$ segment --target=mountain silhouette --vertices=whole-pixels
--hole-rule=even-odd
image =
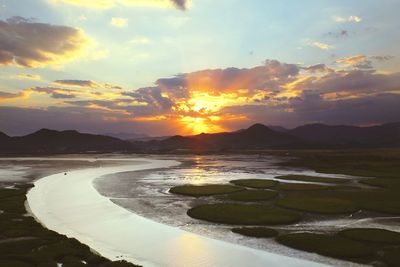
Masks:
[[[2,150],[3,154],[7,152],[12,153],[71,153],[95,151],[98,152],[110,152],[118,150],[122,151],[130,148],[131,144],[116,138],[106,136],[80,133],[74,130],[59,131],[47,129],[42,129],[38,131],[24,136],[12,137],[3,140],[0,136],[0,149]]]
[[[18,154],[43,154],[93,152],[103,153],[108,152],[142,152],[146,153],[159,152],[171,152],[179,150],[210,151],[246,150],[269,149],[311,149],[324,148],[331,149],[354,148],[383,148],[400,147],[400,122],[368,127],[347,126],[345,125],[333,126],[321,124],[311,124],[298,127],[290,130],[274,125],[275,130],[262,124],[255,124],[247,128],[232,132],[226,132],[211,134],[204,133],[192,136],[183,136],[177,135],[163,139],[145,140],[140,141],[136,140],[127,141],[108,136],[83,133],[74,130],[60,131],[45,129],[23,136],[12,137],[0,132],[0,154],[5,155]]]

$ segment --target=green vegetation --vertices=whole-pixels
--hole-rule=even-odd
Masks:
[[[360,180],[360,184],[361,183],[373,186],[391,189],[396,189],[400,190],[400,177],[399,179],[391,178],[374,178],[370,179],[364,179]]]
[[[202,186],[186,185],[182,185],[184,186],[179,186],[173,187],[168,191],[175,194],[179,194],[189,196],[196,196],[194,197],[203,196],[207,196],[223,194],[231,193],[241,191],[245,189],[244,188],[230,185],[206,185]]]
[[[240,201],[263,201],[270,200],[276,197],[279,194],[275,191],[265,190],[246,190],[242,191],[229,194],[225,197],[231,200]]]
[[[273,229],[262,227],[243,227],[239,228],[235,228],[231,229],[232,232],[246,236],[252,237],[263,238],[267,238],[274,237],[278,235],[278,231],[277,231]]]
[[[393,267],[398,267],[400,260],[400,248],[398,247],[394,248],[390,248],[385,250],[384,251],[383,259],[388,266]]]
[[[354,228],[352,229],[348,229],[340,231],[339,234],[340,235],[347,238],[359,241],[373,242],[377,243],[394,244],[400,244],[400,233],[386,230],[382,229],[370,228]]]
[[[343,237],[335,235],[327,235],[311,233],[294,233],[277,237],[278,242],[287,246],[297,249],[316,253],[327,256],[344,259],[367,257],[374,253],[374,248],[368,245],[358,241],[347,239]]]
[[[4,211],[0,215],[0,266],[15,267],[56,267],[58,262],[67,267],[76,267],[80,266],[93,267],[133,267],[134,265],[123,261],[117,262],[112,262],[92,252],[89,247],[74,239],[69,238],[44,228],[31,217],[25,216],[26,212],[24,204],[26,199],[25,195],[30,186],[22,186],[18,189],[0,189],[0,210]],[[83,260],[88,264],[82,264]]]
[[[218,203],[216,204],[210,204],[202,205],[189,209],[187,213],[190,217],[217,223],[235,224],[250,225],[264,225],[287,224],[298,222],[301,218],[298,214],[270,207],[259,205],[229,204]]]
[[[319,177],[315,176],[297,175],[285,175],[283,176],[279,176],[275,177],[275,178],[283,180],[300,181],[309,182],[328,183],[344,183],[349,181],[347,179],[337,178]]]
[[[331,198],[313,198],[304,196],[300,198],[290,197],[280,199],[274,203],[277,205],[286,208],[309,212],[325,214],[346,214],[355,212],[357,209],[356,205],[352,202],[346,200]]]
[[[329,186],[316,184],[298,183],[281,183],[278,185],[278,189],[280,190],[287,191],[302,191],[321,190],[326,190],[334,188],[335,187]]]
[[[274,180],[258,179],[240,179],[236,180],[233,180],[229,182],[232,183],[238,186],[242,186],[247,187],[259,189],[266,189],[274,187],[278,184],[278,182]]]
[[[290,161],[282,163],[282,165],[296,167],[303,167],[311,169],[321,173],[329,173],[344,174],[356,176],[383,178],[391,178],[398,179],[400,171],[400,149],[372,149],[370,150],[364,149],[362,150],[313,150],[269,151],[269,154],[279,155],[292,158]]]

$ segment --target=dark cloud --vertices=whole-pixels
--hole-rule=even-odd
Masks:
[[[282,125],[288,127],[294,127],[305,124],[317,122],[331,124],[367,125],[370,124],[400,121],[400,105],[398,105],[400,98],[400,94],[382,94],[352,99],[336,100],[325,100],[318,94],[307,93],[303,95],[291,99],[287,102],[274,105],[251,105],[233,106],[224,108],[220,113],[227,114],[243,114],[250,119],[242,122],[234,122],[230,127],[237,128],[244,127],[250,123],[259,122],[272,125]]]
[[[322,94],[336,92],[350,92],[354,94],[358,93],[369,94],[374,92],[377,93],[396,91],[400,91],[400,73],[383,74],[374,72],[373,70],[352,70],[348,71],[338,71],[326,74],[326,75],[317,79],[311,79],[299,85],[296,89],[302,91],[312,90]]]
[[[327,36],[332,37],[338,39],[342,39],[350,37],[350,34],[348,30],[338,30],[340,31],[335,31],[329,32],[328,31]]]
[[[52,98],[59,99],[69,99],[74,98],[77,96],[70,94],[65,94],[61,93],[53,92],[51,95]]]
[[[99,86],[96,82],[89,80],[57,80],[53,82],[61,85],[71,86],[75,86],[89,88],[94,88]]]
[[[35,67],[42,66],[53,63],[62,63],[78,56],[82,50],[90,42],[82,31],[71,27],[54,25],[34,22],[32,19],[27,19],[20,17],[14,17],[7,20],[0,20],[0,65],[16,65],[26,67]]]
[[[156,107],[165,110],[169,110],[174,104],[174,102],[169,98],[162,95],[162,89],[158,87],[148,87],[144,88],[141,88],[135,91],[131,92],[124,92],[123,95],[131,97],[137,101],[142,103],[146,103],[147,105]]]
[[[0,91],[0,100],[4,99],[8,99],[15,98],[19,96],[19,94],[17,94],[6,92]]]
[[[27,91],[42,93],[44,93],[50,95],[52,98],[57,99],[68,99],[75,98],[78,91],[74,90],[61,88],[55,87],[35,87],[27,89]]]
[[[188,1],[186,0],[170,0],[176,8],[180,9],[181,10],[186,10],[187,8]]]
[[[334,70],[323,64],[315,64],[317,65],[313,65],[302,68],[305,70],[312,73],[325,72],[331,72]]]

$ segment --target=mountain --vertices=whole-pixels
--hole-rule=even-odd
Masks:
[[[136,140],[141,139],[150,138],[148,135],[144,134],[133,133],[129,133],[121,132],[113,133],[109,132],[111,133],[105,133],[101,135],[103,135],[112,137],[124,140]]]
[[[4,154],[11,153],[31,153],[35,154],[40,153],[72,153],[96,151],[101,152],[124,151],[131,149],[131,143],[119,139],[107,136],[80,133],[74,130],[60,131],[46,129],[42,129],[38,131],[24,136],[16,137],[10,137],[4,140],[0,139],[0,149]]]
[[[273,129],[262,124],[255,124],[247,128],[232,132],[226,132],[211,134],[202,134],[191,136],[183,136],[177,135],[171,137],[147,140],[129,140],[125,141],[114,137],[81,133],[73,130],[59,131],[43,129],[31,134],[19,137],[12,137],[0,132],[0,154],[6,155],[15,154],[41,154],[95,152],[143,152],[147,153],[172,152],[181,150],[194,151],[218,151],[272,149],[316,149],[322,148],[331,149],[354,148],[389,148],[400,147],[400,122],[368,127],[347,126],[345,125],[333,126],[321,124],[310,124],[283,131],[280,127]]]
[[[203,150],[216,150],[239,149],[255,149],[278,148],[282,148],[290,146],[297,147],[302,143],[297,138],[288,134],[274,131],[262,124],[255,124],[248,128],[233,132],[228,132],[213,134],[204,134],[204,133],[197,135],[188,137],[180,136],[175,136],[159,141],[152,141],[147,143],[147,148],[154,150],[167,150],[180,149]]]
[[[321,124],[311,124],[298,127],[287,132],[288,133],[306,142],[310,145],[325,146],[330,146],[373,147],[379,147],[400,146],[400,123],[390,123],[377,126],[368,127],[346,126],[347,125],[332,126]]]
[[[0,141],[3,140],[8,140],[10,137],[6,134],[2,132],[0,132]]]

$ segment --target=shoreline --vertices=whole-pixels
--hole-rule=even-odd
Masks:
[[[322,264],[275,254],[197,235],[180,229],[155,222],[131,212],[113,203],[107,198],[97,192],[92,183],[96,178],[107,174],[130,171],[170,167],[179,164],[175,161],[140,159],[141,165],[93,168],[74,171],[47,176],[35,182],[35,186],[27,194],[28,204],[34,215],[47,228],[77,239],[111,260],[126,260],[130,262],[147,266],[249,266],[327,266]],[[143,164],[144,160],[148,164]]]

